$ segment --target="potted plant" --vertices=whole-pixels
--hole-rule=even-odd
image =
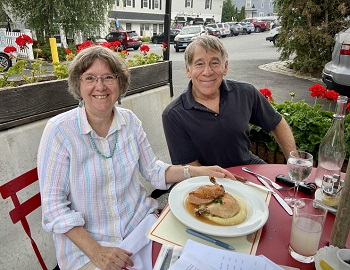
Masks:
[[[260,91],[277,111],[282,114],[292,130],[298,149],[302,149],[312,154],[317,162],[319,146],[322,139],[332,124],[333,118],[333,113],[330,109],[332,103],[337,101],[339,94],[332,90],[327,90],[323,85],[315,84],[309,88],[310,95],[316,99],[313,105],[309,105],[303,100],[294,102],[295,93],[291,93],[291,100],[286,100],[282,103],[275,103],[272,97],[272,93],[268,88],[260,89]],[[280,150],[278,145],[273,136],[255,125],[251,125],[250,139],[252,142],[251,151],[270,163],[285,163],[284,157]],[[347,156],[346,161],[348,160],[350,151],[350,116],[347,115],[344,122],[344,127],[347,146]],[[317,103],[318,98],[326,99],[329,105],[327,109],[322,105]],[[344,162],[343,169],[347,167],[347,162]],[[347,111],[350,107],[350,103],[347,104]]]

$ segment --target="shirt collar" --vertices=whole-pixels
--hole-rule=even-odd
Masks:
[[[82,134],[87,134],[93,131],[92,127],[91,126],[88,121],[85,109],[85,106],[81,106],[83,107],[78,107],[78,116],[81,133]],[[116,106],[114,106],[113,109],[113,119],[108,135],[113,133],[116,131],[121,129],[122,125],[126,124],[124,117],[122,115],[118,110]]]

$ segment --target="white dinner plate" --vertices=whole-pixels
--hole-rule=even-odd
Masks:
[[[237,196],[244,200],[247,210],[247,217],[245,221],[240,224],[229,226],[216,226],[202,222],[189,214],[185,208],[185,200],[189,193],[201,186],[211,184],[208,176],[201,176],[188,179],[177,184],[170,192],[168,201],[170,209],[176,218],[185,225],[200,232],[214,236],[233,237],[241,236],[249,234],[258,230],[266,223],[269,213],[267,205],[262,198],[254,189],[243,184],[237,181],[223,178],[216,178],[218,184],[223,185],[226,191],[234,196]]]

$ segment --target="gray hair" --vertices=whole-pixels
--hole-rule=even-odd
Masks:
[[[197,46],[201,46],[203,48],[207,51],[211,50],[218,51],[221,55],[223,61],[223,65],[228,59],[228,54],[226,49],[220,39],[214,36],[208,35],[204,35],[198,37],[188,45],[186,49],[184,55],[186,67],[192,65],[193,61],[194,53]]]
[[[84,49],[78,53],[69,66],[68,91],[71,95],[78,100],[82,99],[80,91],[80,78],[83,73],[91,66],[96,59],[100,59],[106,62],[109,66],[113,74],[117,74],[119,78],[118,80],[120,91],[120,97],[126,94],[130,81],[130,72],[128,67],[125,61],[115,52],[108,48],[100,46],[93,46]]]

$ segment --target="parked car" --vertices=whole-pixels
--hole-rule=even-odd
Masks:
[[[257,33],[263,32],[270,29],[270,22],[268,21],[260,21],[256,19],[250,18],[249,19],[245,19],[240,22],[252,23],[253,24],[255,29],[254,31]]]
[[[179,34],[175,37],[174,42],[174,47],[176,52],[179,52],[180,49],[186,49],[187,46],[197,37],[203,35],[207,35],[207,32],[203,25],[196,25],[194,26],[187,26],[182,29]]]
[[[12,60],[10,59],[10,55],[4,52],[4,50],[6,46],[2,45],[0,45],[0,67],[4,68],[3,71],[7,71],[12,65]]]
[[[268,36],[266,37],[266,41],[274,42],[272,43],[275,45],[277,39],[282,28],[282,26],[277,26],[279,27],[276,27],[270,30]]]
[[[239,23],[237,22],[236,24],[240,24],[242,28],[242,33],[243,35],[248,34],[252,34],[250,33],[255,32],[255,28],[253,24],[251,23],[239,22]]]
[[[323,70],[322,75],[322,79],[328,88],[336,91],[340,94],[350,97],[350,28],[349,28],[336,34],[335,39],[335,44],[333,50],[332,56],[332,60],[326,64]]]
[[[154,35],[153,35],[151,39],[152,43],[159,44],[159,43],[164,42],[165,38],[164,35],[164,33],[160,33],[162,34]],[[175,36],[181,31],[178,29],[171,29],[170,32],[170,42],[173,43],[174,41]]]
[[[230,36],[231,32],[230,31],[230,26],[226,23],[214,23],[212,24],[208,24],[205,26],[209,27],[219,30],[221,34],[221,38],[222,36],[223,38],[227,36]]]
[[[220,38],[221,38],[221,34],[220,30],[219,30],[215,28],[210,27],[206,27],[206,32],[207,30],[208,35],[212,35],[217,37]]]
[[[108,42],[119,41],[121,42],[120,49],[121,50],[132,48],[137,51],[142,44],[142,42],[140,37],[135,31],[127,30],[116,30],[118,31],[110,32],[105,38]]]
[[[233,22],[228,22],[228,23],[230,27],[230,32],[231,34],[229,35],[234,36],[238,36],[238,35],[243,33],[243,29],[241,25],[239,24],[237,24]]]

